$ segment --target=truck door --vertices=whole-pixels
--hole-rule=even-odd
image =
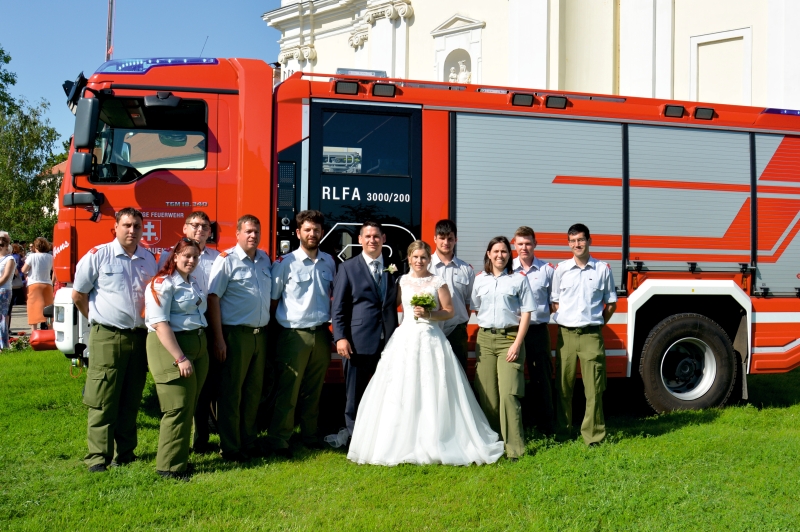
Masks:
[[[307,195],[300,194],[300,207],[320,210],[325,215],[326,231],[320,245],[321,249],[333,256],[337,264],[362,252],[357,238],[362,222],[373,220],[382,224],[387,238],[383,253],[385,265],[395,264],[400,270],[404,270],[408,244],[420,237],[421,213],[421,110],[417,105],[408,107],[376,104],[353,105],[334,102],[313,100],[310,107],[307,176],[300,175],[301,188],[306,187]],[[302,205],[305,196],[308,205]]]
[[[89,221],[89,213],[77,212],[76,226],[79,237],[80,257],[90,246],[110,241],[113,237],[114,212],[132,205],[143,212],[144,229],[141,244],[155,254],[174,245],[181,236],[186,214],[196,210],[205,211],[212,221],[216,219],[217,209],[217,95],[173,92],[167,105],[153,101],[154,91],[115,90],[113,96],[103,98],[94,152],[95,162],[91,176],[78,178],[79,185],[92,187],[105,196],[99,223]]]

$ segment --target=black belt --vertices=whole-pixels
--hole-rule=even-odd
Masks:
[[[492,334],[505,334],[509,332],[518,332],[518,325],[513,327],[499,328],[481,328],[481,330],[485,332],[489,332]]]
[[[315,325],[312,327],[292,327],[291,329],[294,331],[299,331],[314,332],[324,330],[325,325]]]
[[[121,328],[110,326],[95,321],[91,321],[89,325],[93,326],[97,325],[113,332],[130,332],[139,333],[146,332],[148,329],[140,327],[134,328]]]
[[[266,331],[266,326],[260,327],[252,327],[244,325],[224,325],[223,323],[223,327],[234,328],[238,328],[243,330],[246,332],[254,334],[258,334],[263,331]]]
[[[179,331],[174,331],[175,336],[197,336],[202,335],[205,330],[205,329],[201,327],[201,328],[191,330]]]
[[[539,327],[545,327],[549,324],[547,323],[530,323],[529,328],[529,329]]]
[[[583,334],[596,333],[601,331],[601,326],[597,325],[587,325],[589,326],[578,327],[574,327],[560,326],[572,332],[576,332],[578,334]]]

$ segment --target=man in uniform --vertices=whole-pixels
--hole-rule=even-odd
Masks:
[[[141,400],[147,372],[146,343],[147,332],[144,319],[144,293],[147,284],[157,272],[157,264],[152,254],[139,246],[143,230],[142,213],[130,206],[116,213],[115,241],[92,248],[79,262],[76,269],[72,298],[80,312],[90,320],[91,328],[87,347],[90,360],[82,402],[89,407],[87,436],[88,450],[85,461],[90,472],[103,472],[110,466],[124,465],[136,459],[134,452],[137,445],[136,419]]]
[[[531,289],[535,303],[535,309],[531,314],[531,322],[524,340],[529,381],[530,393],[526,394],[535,413],[534,418],[537,426],[542,433],[549,435],[553,433],[554,413],[551,379],[552,378],[551,343],[548,327],[550,316],[550,289],[554,272],[553,266],[535,257],[533,252],[537,244],[534,230],[526,225],[517,229],[514,236],[515,248],[518,254],[513,263],[514,271],[524,273]]]
[[[208,282],[215,259],[220,254],[217,250],[207,247],[207,241],[211,234],[211,220],[204,211],[196,211],[188,214],[183,227],[183,234],[188,238],[198,243],[200,250],[199,262],[193,273],[205,296],[208,292]],[[195,453],[203,453],[211,451],[209,444],[209,427],[208,422],[211,411],[211,403],[217,399],[219,384],[220,367],[215,357],[211,356],[209,360],[209,372],[199,396],[194,416],[194,423],[195,427],[193,449]],[[172,249],[172,247],[163,251],[160,256],[158,265],[160,270],[165,263]]]
[[[266,253],[258,249],[261,235],[260,221],[254,215],[243,215],[237,222],[237,246],[221,253],[214,262],[209,282],[208,305],[208,320],[213,332],[213,355],[222,365],[218,406],[218,421],[221,455],[226,461],[242,462],[262,453],[256,443],[257,428],[256,421],[261,396],[266,360],[266,327],[270,318],[271,267],[270,260]]]
[[[475,274],[471,265],[463,261],[455,256],[455,246],[457,242],[457,228],[454,222],[448,219],[443,219],[436,223],[435,228],[434,242],[436,250],[429,264],[429,271],[443,278],[449,287],[453,302],[455,313],[454,317],[441,323],[441,327],[459,362],[466,373],[468,354],[468,344],[467,324],[469,320],[469,304],[475,279]]]
[[[559,400],[557,406],[557,430],[561,436],[572,431],[572,400],[576,371],[576,360],[580,359],[581,371],[586,397],[586,411],[581,427],[581,433],[586,444],[592,446],[599,444],[606,435],[602,399],[606,384],[606,364],[602,328],[612,316],[616,308],[617,297],[611,269],[607,263],[596,260],[590,256],[591,238],[589,228],[582,224],[575,224],[568,229],[568,242],[574,257],[559,264],[553,277],[551,295],[553,318],[559,326],[556,365],[556,389]]]
[[[275,316],[282,328],[277,344],[275,405],[268,438],[271,449],[280,456],[291,457],[288,441],[294,430],[295,408],[299,410],[301,436],[306,447],[318,449],[322,448],[317,432],[320,396],[327,369],[330,363],[331,343],[327,324],[330,320],[332,285],[336,269],[333,257],[317,249],[323,234],[324,217],[321,212],[314,210],[298,212],[296,233],[301,246],[293,252],[277,259],[272,268],[272,298],[277,301]]]

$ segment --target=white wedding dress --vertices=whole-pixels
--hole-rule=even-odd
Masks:
[[[395,465],[402,463],[463,465],[493,463],[504,453],[504,444],[491,428],[474,395],[465,374],[440,327],[421,318],[415,322],[410,300],[414,294],[427,293],[433,295],[438,305],[438,289],[446,284],[441,277],[431,276],[419,279],[406,275],[400,278],[404,316],[403,321],[387,343],[376,371],[361,400],[347,458],[360,464]]]

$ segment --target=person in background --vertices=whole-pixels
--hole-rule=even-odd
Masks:
[[[8,312],[10,299],[12,294],[12,281],[16,267],[16,263],[11,253],[9,233],[0,230],[0,350],[6,349],[10,347],[9,337],[10,317]]]
[[[12,285],[12,294],[8,313],[8,317],[12,316],[13,308],[16,305],[25,304],[26,300],[26,275],[21,271],[25,263],[22,248],[18,243],[11,243],[12,251],[16,264],[16,269]]]
[[[157,474],[165,478],[188,480],[192,470],[188,462],[193,414],[208,370],[208,355],[205,329],[207,325],[205,314],[207,305],[206,296],[193,272],[199,265],[200,247],[194,240],[184,237],[174,246],[145,293],[145,320],[148,327],[147,346],[148,365],[154,379],[162,413],[156,461]]]
[[[157,271],[156,260],[150,252],[139,245],[143,231],[143,220],[141,212],[129,206],[116,212],[114,229],[116,237],[112,242],[93,247],[77,264],[74,280],[72,299],[81,313],[90,320],[91,327],[87,346],[91,359],[83,395],[83,403],[88,406],[87,427],[88,453],[84,459],[90,473],[96,473],[135,461],[134,451],[138,443],[136,421],[146,380],[147,367],[146,344],[147,332],[144,319],[144,294],[148,284]]]
[[[471,265],[463,261],[455,256],[455,246],[457,242],[457,229],[455,223],[447,219],[436,222],[435,229],[434,242],[436,250],[432,257],[428,267],[430,272],[443,278],[451,293],[455,313],[453,318],[440,323],[441,328],[452,348],[462,368],[467,372],[468,350],[468,341],[467,324],[469,320],[469,311],[470,299],[475,279],[475,274]]]
[[[37,237],[33,244],[34,252],[27,255],[22,271],[27,277],[28,282],[27,299],[27,312],[28,322],[33,332],[37,327],[46,329],[46,319],[43,313],[45,307],[53,304],[53,279],[52,275],[53,263],[53,257],[50,253],[50,244],[44,237]]]

